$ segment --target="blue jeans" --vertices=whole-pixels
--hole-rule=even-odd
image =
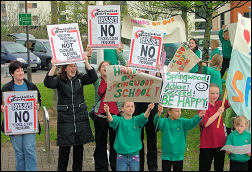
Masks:
[[[18,135],[10,136],[10,139],[15,152],[16,166],[16,170],[19,171],[37,171],[36,149],[36,134],[24,134],[22,135]]]
[[[139,171],[140,167],[140,161],[139,154],[135,155],[125,155],[117,154],[116,165],[116,171]]]

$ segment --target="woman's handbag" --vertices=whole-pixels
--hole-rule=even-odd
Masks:
[[[94,120],[95,116],[95,107],[100,100],[101,100],[104,95],[105,95],[106,91],[105,91],[101,97],[99,99],[96,104],[92,107],[91,111],[88,112],[90,113],[88,113],[91,119]]]

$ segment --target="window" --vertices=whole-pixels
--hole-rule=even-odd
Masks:
[[[243,16],[247,18],[251,18],[249,16],[249,12],[244,12],[244,15]]]
[[[205,28],[206,22],[195,22],[195,30],[204,30]]]
[[[1,12],[6,12],[6,5],[5,4],[1,4]]]
[[[46,50],[41,42],[36,42],[35,46],[34,47],[34,51],[41,52],[46,51]]]
[[[199,14],[200,16],[198,16],[199,15],[195,14],[195,19],[203,19],[201,18],[203,17],[207,17],[206,16],[206,13],[203,8],[199,8],[201,9],[197,9],[197,11]],[[202,16],[202,17],[201,17],[200,17],[201,15]]]
[[[23,3],[19,3],[19,8],[25,8],[25,4]]]
[[[222,27],[225,23],[225,16],[223,12],[220,17],[220,26]]]
[[[32,3],[32,8],[37,8],[37,3]]]

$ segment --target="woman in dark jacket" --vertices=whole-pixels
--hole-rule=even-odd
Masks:
[[[94,141],[94,140],[90,126],[88,114],[83,94],[83,86],[94,83],[97,79],[97,75],[96,71],[92,68],[88,62],[87,56],[84,56],[85,62],[85,66],[87,70],[87,74],[83,74],[78,72],[76,64],[70,64],[61,66],[58,76],[54,75],[54,73],[56,68],[54,59],[51,60],[52,67],[46,76],[44,80],[44,85],[49,88],[57,89],[58,93],[58,101],[57,110],[58,114],[57,119],[57,145],[59,147],[58,171],[66,171],[68,163],[70,150],[71,146],[73,146],[73,162],[72,171],[82,171],[83,151],[83,144],[85,144]]]

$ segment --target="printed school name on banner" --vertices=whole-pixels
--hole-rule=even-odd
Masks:
[[[67,64],[73,62],[79,61],[83,61],[83,49],[81,40],[79,32],[78,24],[76,23],[72,23],[74,24],[67,24],[51,25],[47,25],[47,27],[50,43],[52,50],[53,57],[55,58],[56,62],[56,64]]]
[[[161,104],[166,107],[176,108],[191,109],[208,109],[208,98],[209,92],[210,76],[208,75],[197,74],[189,73],[171,72],[167,72],[165,75],[165,80],[163,84],[161,95]]]
[[[120,6],[116,5],[113,5],[109,6],[88,6],[88,29],[89,35],[88,37],[89,45],[94,48],[112,48],[119,47],[120,43]]]
[[[131,44],[131,48],[129,65],[133,67],[134,67],[147,70],[157,70],[157,66],[159,62],[161,51],[162,44],[163,34],[161,31],[138,27],[133,27],[133,32]]]
[[[107,79],[108,87],[105,97],[104,102],[115,101],[119,101],[123,102],[127,101],[140,102],[158,102],[159,100],[161,85],[162,80],[161,79],[148,74],[142,73],[137,72],[135,69],[118,65],[111,65],[113,66],[109,66],[106,68],[107,74]]]

